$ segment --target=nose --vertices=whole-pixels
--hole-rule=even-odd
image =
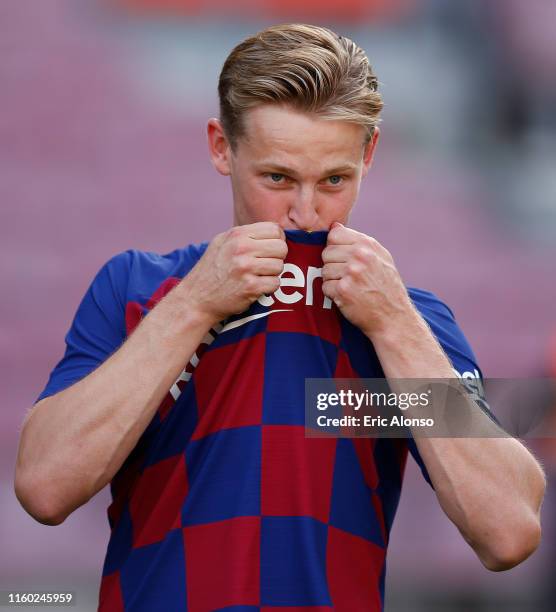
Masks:
[[[302,188],[295,196],[291,203],[289,211],[289,220],[294,223],[297,228],[307,231],[315,228],[318,223],[318,214],[316,210],[316,197],[313,189],[309,188]]]

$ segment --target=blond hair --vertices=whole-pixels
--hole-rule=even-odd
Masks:
[[[220,105],[220,119],[231,146],[235,151],[238,138],[244,134],[243,115],[246,110],[265,103],[287,104],[295,109],[316,114],[322,118],[354,122],[367,127],[365,143],[369,141],[379,121],[379,115],[383,107],[382,97],[378,91],[378,83],[364,51],[348,38],[336,34],[327,28],[303,24],[284,24],[270,27],[243,41],[234,48],[225,61],[219,79],[218,89]]]

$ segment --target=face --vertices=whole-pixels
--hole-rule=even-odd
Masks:
[[[237,149],[233,153],[218,119],[210,119],[208,125],[209,150],[213,164],[220,173],[231,177],[234,205],[234,226],[263,221],[276,221],[283,229],[328,230],[334,221],[346,223],[358,195],[361,181],[370,167],[379,132],[377,128],[371,141],[364,147],[365,127],[341,120],[326,120],[310,114],[279,105],[265,104],[249,110],[244,116],[245,133],[238,141]]]

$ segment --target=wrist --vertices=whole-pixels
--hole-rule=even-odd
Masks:
[[[428,330],[428,326],[409,299],[405,304],[401,305],[398,310],[391,312],[383,321],[376,323],[371,329],[362,329],[363,332],[373,344],[379,344],[394,345],[405,340],[409,337],[413,337],[417,333]]]
[[[194,283],[188,281],[187,276],[175,287],[176,295],[179,301],[181,310],[184,316],[192,323],[206,328],[207,330],[215,326],[221,319],[218,314],[205,307],[202,302],[197,299],[194,294],[193,287]]]
[[[405,316],[398,318],[389,325],[369,336],[387,378],[449,378],[453,376],[453,370],[450,362],[428,324],[414,307],[413,312],[408,312]]]

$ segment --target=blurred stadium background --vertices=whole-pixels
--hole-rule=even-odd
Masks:
[[[67,0],[1,0],[0,7],[0,260],[3,297],[0,303],[2,408],[0,434],[0,589],[70,589],[77,592],[77,610],[96,610],[100,573],[109,534],[107,488],[56,528],[38,525],[21,509],[13,493],[13,473],[19,425],[63,351],[63,339],[80,299],[97,270],[111,255],[131,247],[161,252],[210,238],[231,225],[231,194],[227,181],[210,166],[205,141],[206,118],[217,115],[216,81],[227,52],[244,37],[276,22],[303,21],[322,24],[352,38],[365,49],[378,76],[385,103],[380,146],[352,219],[352,226],[377,237],[393,254],[407,284],[432,290],[450,305],[474,349],[485,376],[521,378],[556,375],[556,315],[556,4],[550,0],[472,0],[448,2],[437,0]],[[514,570],[499,574],[487,573],[441,510],[434,496],[411,461],[390,546],[386,611],[394,612],[449,611],[534,611],[555,609],[553,577],[556,541],[556,497],[551,488],[544,506],[544,542],[533,557]],[[550,475],[556,473],[555,441],[534,445]]]

